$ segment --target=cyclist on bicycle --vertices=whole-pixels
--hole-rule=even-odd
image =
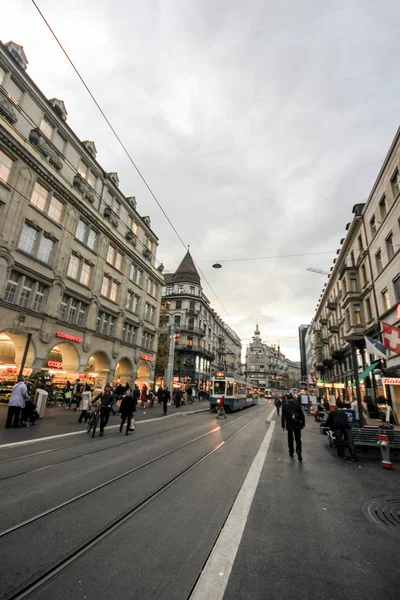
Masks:
[[[108,422],[111,405],[114,400],[114,395],[110,384],[106,384],[104,391],[99,394],[92,400],[91,405],[94,405],[99,399],[101,404],[100,411],[100,436],[103,436],[104,430]]]

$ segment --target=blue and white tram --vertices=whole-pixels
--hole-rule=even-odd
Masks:
[[[217,400],[224,395],[224,408],[231,412],[239,410],[258,403],[258,398],[257,394],[253,393],[253,388],[245,379],[239,376],[229,375],[223,372],[217,372],[211,381],[211,385],[210,406],[211,410],[215,411],[217,406]]]

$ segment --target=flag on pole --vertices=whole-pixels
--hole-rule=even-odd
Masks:
[[[400,355],[400,329],[384,322],[382,322],[382,329],[383,327],[382,335],[385,347],[395,353]]]
[[[387,359],[387,356],[386,349],[385,345],[381,343],[374,339],[368,337],[364,335],[366,346],[366,348],[369,354],[375,355],[385,359]]]

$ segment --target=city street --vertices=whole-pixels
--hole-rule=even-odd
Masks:
[[[391,472],[382,470],[378,453],[363,454],[357,463],[339,461],[319,431],[319,425],[308,417],[304,437],[304,463],[288,458],[286,440],[269,400],[260,404],[217,421],[211,413],[181,414],[140,423],[130,438],[119,434],[116,428],[107,429],[104,438],[75,435],[0,448],[0,468],[2,521],[0,535],[2,566],[0,577],[1,598],[69,599],[122,598],[194,600],[220,598],[288,599],[308,597],[312,592],[317,598],[397,599],[396,581],[400,571],[398,556],[400,545],[400,460],[393,456],[395,469]],[[384,531],[366,517],[368,501],[378,498],[393,499],[393,524]]]

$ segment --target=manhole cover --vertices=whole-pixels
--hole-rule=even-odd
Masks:
[[[363,512],[366,517],[383,531],[399,540],[400,540],[400,497],[383,497],[366,502],[363,506]]]

